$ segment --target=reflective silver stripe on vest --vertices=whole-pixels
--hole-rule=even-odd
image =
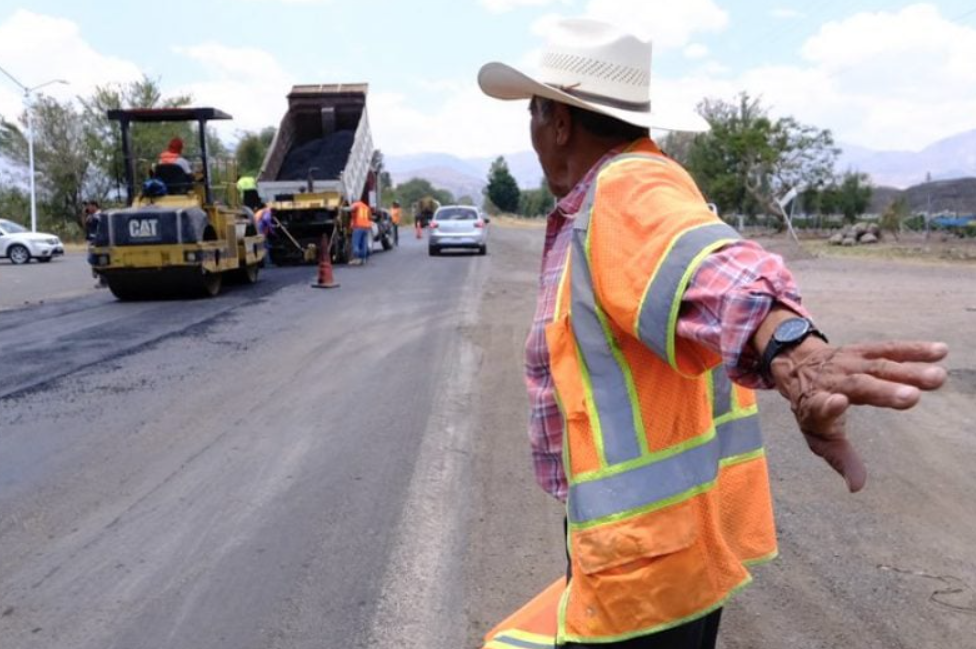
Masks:
[[[593,405],[591,412],[598,420],[593,427],[602,442],[603,459],[610,465],[639,458],[642,454],[635,422],[640,415],[637,405],[632,403],[623,370],[614,355],[599,317],[586,248],[589,219],[599,181],[593,183],[574,222],[571,273],[571,323],[579,352],[589,379]]]
[[[717,418],[732,411],[732,383],[728,376],[724,365],[720,365],[709,372],[711,378],[712,386],[713,418]]]
[[[639,416],[631,399],[624,374],[611,349],[601,322],[597,314],[591,275],[585,250],[585,232],[577,230],[573,232],[572,293],[572,326],[577,342],[577,346],[589,377],[594,408],[603,445],[603,456],[608,464],[615,464],[640,457],[641,452],[635,418]]]
[[[517,647],[525,649],[553,649],[554,644],[551,642],[545,644],[512,637],[503,635],[500,635],[493,638],[491,642],[513,647]]]
[[[612,515],[650,506],[715,481],[721,460],[761,450],[762,444],[758,415],[750,415],[718,425],[715,437],[706,443],[650,464],[615,475],[570,485],[567,514],[571,523],[580,524],[605,518]]]
[[[671,323],[672,312],[676,300],[680,299],[686,272],[697,256],[708,246],[722,240],[731,239],[740,239],[740,235],[731,227],[723,223],[715,223],[690,229],[679,236],[665,258],[661,261],[644,298],[638,322],[638,337],[647,345],[664,361],[673,364],[668,352],[668,344],[673,334]]]

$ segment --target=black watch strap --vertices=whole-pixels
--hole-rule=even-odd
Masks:
[[[763,377],[768,381],[772,379],[771,368],[771,363],[778,355],[800,344],[810,336],[815,336],[828,343],[827,337],[813,325],[810,320],[800,317],[795,317],[781,322],[776,328],[763,352],[760,365],[760,371]]]

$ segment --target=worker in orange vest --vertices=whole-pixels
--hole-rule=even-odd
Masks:
[[[394,244],[398,246],[398,232],[401,219],[401,207],[399,201],[393,201],[392,206],[390,211],[391,215],[394,243]]]
[[[845,434],[844,415],[852,403],[903,410],[916,405],[922,392],[942,386],[947,371],[935,364],[949,352],[943,343],[883,341],[834,348],[815,326],[782,259],[741,236],[711,212],[691,176],[650,140],[650,129],[708,128],[703,118],[691,113],[670,124],[650,94],[651,44],[608,24],[584,18],[552,22],[534,77],[497,61],[481,67],[478,80],[483,92],[498,99],[529,99],[531,140],[550,189],[559,202],[548,218],[535,316],[526,346],[525,380],[532,405],[530,431],[538,483],[566,505],[568,577],[557,607],[546,596],[539,610],[555,612],[555,643],[568,649],[714,649],[724,603],[751,581],[748,566],[774,558],[777,549],[768,475],[753,388],[775,389],[788,400],[809,448],[843,476],[851,492],[863,488],[867,470]],[[492,638],[487,647],[547,646],[545,638],[519,637],[507,631]]]
[[[160,164],[172,164],[180,166],[186,174],[190,175],[192,171],[190,164],[182,155],[183,147],[183,142],[181,138],[177,137],[173,137],[168,144],[167,149],[160,153],[158,160]]]
[[[354,259],[350,261],[350,265],[361,265],[365,264],[369,251],[372,224],[371,211],[368,205],[361,200],[357,200],[351,206],[351,222],[353,238],[353,251]]]

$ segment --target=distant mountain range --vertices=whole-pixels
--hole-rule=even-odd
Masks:
[[[838,172],[853,170],[868,173],[873,185],[902,189],[922,183],[976,176],[976,129],[940,140],[919,151],[880,151],[843,143],[837,144],[842,150],[836,166]],[[399,183],[415,178],[425,178],[436,187],[447,189],[457,198],[468,196],[478,202],[486,185],[490,166],[495,158],[464,158],[442,153],[423,153],[401,156],[389,155],[384,158],[394,182]],[[542,172],[534,152],[524,151],[503,155],[521,189],[533,189],[538,187],[542,179]]]
[[[877,151],[843,143],[837,145],[843,150],[836,167],[841,172],[852,169],[869,174],[874,185],[904,188],[927,182],[970,177],[976,177],[976,128],[938,141],[916,152],[908,151]]]
[[[457,198],[467,196],[480,203],[483,190],[487,185],[489,171],[492,163],[497,157],[462,158],[445,153],[421,153],[401,156],[391,155],[384,156],[384,163],[394,182],[398,184],[414,178],[422,178],[428,180],[435,187],[448,190]],[[526,151],[503,155],[510,171],[521,189],[537,189],[542,181],[543,175],[534,152]]]

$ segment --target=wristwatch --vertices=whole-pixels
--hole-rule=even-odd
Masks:
[[[761,360],[760,369],[762,376],[768,380],[772,379],[771,370],[771,363],[779,354],[800,344],[809,336],[813,335],[828,343],[827,337],[813,325],[811,321],[802,317],[795,317],[783,321],[777,326],[765,348]]]

